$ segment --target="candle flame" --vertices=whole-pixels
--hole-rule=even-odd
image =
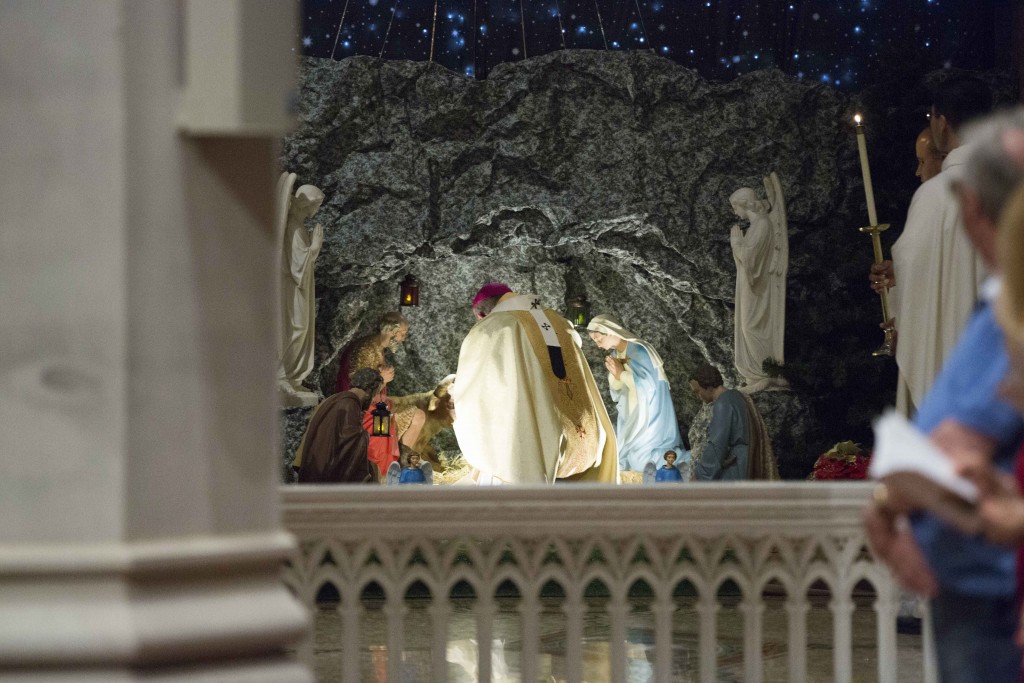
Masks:
[[[855,124],[860,125],[862,121],[862,118],[860,114],[858,113],[859,114],[855,114],[854,118]]]

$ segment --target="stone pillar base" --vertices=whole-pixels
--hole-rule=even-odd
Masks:
[[[291,536],[281,533],[185,538],[110,545],[8,546],[0,550],[0,676],[4,681],[126,681],[149,680],[311,682],[311,675],[285,649],[302,638],[310,627],[308,615],[281,582],[282,565],[295,549]]]

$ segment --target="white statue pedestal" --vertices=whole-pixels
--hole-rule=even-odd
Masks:
[[[772,378],[766,378],[758,381],[752,384],[748,384],[737,388],[737,390],[744,394],[751,395],[765,391],[789,391],[790,387],[789,383],[784,377],[776,377]]]
[[[318,393],[310,391],[305,387],[300,385],[301,389],[296,389],[292,384],[282,380],[278,380],[278,397],[281,408],[289,408],[312,407],[318,405],[321,400],[321,396]]]

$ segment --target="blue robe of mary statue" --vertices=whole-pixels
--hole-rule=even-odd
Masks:
[[[671,449],[677,453],[680,463],[685,462],[689,455],[683,447],[668,381],[655,365],[648,350],[640,343],[629,341],[624,356],[616,352],[616,357],[625,360],[625,370],[617,380],[609,376],[610,393],[617,406],[616,438],[621,470],[643,471],[648,462],[660,466],[664,461],[664,454]]]

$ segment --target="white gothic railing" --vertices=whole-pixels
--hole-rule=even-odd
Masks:
[[[639,663],[651,673],[640,679],[716,681],[721,667],[732,666],[743,681],[783,680],[804,681],[808,679],[808,643],[826,640],[814,656],[831,656],[832,680],[841,683],[853,679],[854,613],[874,611],[874,627],[868,626],[869,658],[877,661],[877,681],[893,682],[921,672],[897,673],[896,630],[897,592],[889,574],[866,550],[859,514],[871,491],[868,484],[750,483],[713,485],[502,487],[282,487],[284,524],[298,539],[302,554],[286,569],[286,584],[322,618],[334,618],[334,630],[317,627],[318,649],[335,653],[341,681],[447,680],[450,660],[460,652],[452,643],[471,644],[472,678],[482,681],[504,678],[502,651],[518,650],[516,679],[535,681],[542,675],[579,683],[596,658],[605,657],[603,680],[632,681]],[[771,675],[766,675],[765,614],[770,603],[781,616],[785,658],[776,655]],[[741,635],[726,653],[719,637],[719,617],[732,619]],[[628,654],[648,633],[645,660]],[[809,640],[808,615],[814,608],[827,616],[813,625]],[[313,665],[312,636],[299,653]],[[689,662],[690,674],[680,673],[680,656]],[[646,630],[635,625],[646,617]]]

